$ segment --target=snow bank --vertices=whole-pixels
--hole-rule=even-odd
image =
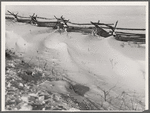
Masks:
[[[83,35],[80,33],[61,33],[56,32],[50,33],[42,31],[42,33],[35,35],[37,34],[32,35],[32,30],[29,36],[29,33],[27,33],[26,37],[22,37],[12,32],[6,31],[6,47],[10,48],[14,48],[18,51],[24,52],[26,53],[26,57],[33,56],[45,58],[48,62],[54,59],[65,69],[67,73],[69,78],[78,83],[88,85],[91,89],[103,84],[110,84],[106,87],[113,85],[117,83],[118,87],[121,87],[122,90],[132,90],[130,91],[136,90],[137,92],[144,93],[144,85],[145,81],[143,77],[144,76],[143,71],[145,71],[140,60],[133,59],[122,52],[115,48],[112,39],[111,41],[112,37],[105,39],[99,37],[95,37],[91,35]],[[40,55],[36,53],[37,51],[41,53]],[[32,39],[27,42],[26,39]],[[121,46],[117,46],[117,48],[121,48]],[[37,36],[41,36],[38,39]],[[96,91],[98,89],[92,89]],[[16,32],[19,34],[19,31]],[[134,48],[130,48],[131,50]]]
[[[10,49],[14,49],[14,51],[26,52],[28,48],[29,50],[31,45],[23,39],[23,38],[12,31],[6,31],[6,48]]]

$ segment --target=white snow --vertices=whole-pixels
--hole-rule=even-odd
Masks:
[[[108,38],[95,37],[91,35],[83,35],[80,33],[65,33],[51,32],[44,28],[45,32],[44,31],[43,28],[30,27],[27,25],[18,25],[16,26],[9,26],[9,30],[15,30],[14,32],[10,32],[6,31],[6,48],[16,48],[16,51],[20,51],[25,52],[25,57],[29,57],[33,56],[37,57],[41,57],[48,61],[48,62],[53,61],[58,63],[66,72],[69,78],[78,83],[83,84],[89,86],[91,90],[90,89],[89,96],[93,92],[98,94],[102,92],[97,88],[99,87],[107,89],[115,85],[118,91],[136,91],[136,92],[145,95],[145,54],[140,54],[145,52],[145,48],[134,48],[127,45],[123,48],[119,45],[123,42],[116,41],[113,36]],[[20,32],[20,28],[26,27],[24,33]],[[43,30],[43,32],[38,34],[39,30]]]

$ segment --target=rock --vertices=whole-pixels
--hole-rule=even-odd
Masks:
[[[28,96],[26,95],[24,95],[21,97],[22,101],[29,103],[28,102]]]
[[[25,103],[25,104],[22,105],[20,110],[23,111],[27,111],[32,110],[32,106],[29,105]]]
[[[41,68],[37,67],[35,67],[34,70],[36,70],[38,72],[43,72],[43,70]]]
[[[12,84],[8,83],[7,87],[10,87],[11,85]]]
[[[45,111],[45,108],[41,109],[44,111]]]
[[[111,106],[110,105],[108,102],[104,101],[102,105],[104,105],[102,106],[107,109]]]
[[[13,63],[10,63],[9,66],[14,68],[15,67]]]
[[[44,100],[44,96],[40,96],[39,99],[39,100],[41,103],[45,103]]]
[[[69,111],[81,111],[78,109],[74,108],[70,108]]]
[[[15,111],[19,109],[15,108],[13,110]]]
[[[21,83],[19,83],[19,86],[21,87],[25,86]]]
[[[38,95],[34,93],[30,93],[29,96],[36,97],[38,97]]]

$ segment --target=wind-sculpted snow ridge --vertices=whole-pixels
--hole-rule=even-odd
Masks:
[[[27,25],[20,25],[16,26],[16,30],[13,32],[14,28],[9,28],[9,31],[6,31],[6,48],[11,49],[13,48],[14,51],[20,55],[20,52],[25,60],[26,61],[35,65],[46,67],[47,65],[47,69],[51,69],[51,65],[55,65],[55,68],[58,68],[62,70],[66,73],[65,77],[67,77],[74,84],[81,84],[88,87],[89,89],[83,96],[91,100],[98,106],[105,105],[111,107],[108,109],[127,109],[125,104],[119,107],[116,106],[121,105],[122,99],[121,101],[117,98],[122,98],[118,95],[123,95],[127,93],[131,95],[135,94],[137,97],[138,95],[142,102],[144,97],[145,91],[145,78],[144,80],[145,72],[145,68],[142,67],[144,61],[140,61],[139,59],[133,59],[132,55],[128,54],[129,49],[135,49],[126,44],[126,48],[121,46],[121,42],[116,42],[113,36],[106,39],[90,35],[84,35],[81,33],[69,33],[63,32],[53,31],[47,28],[38,28],[32,27],[32,28]],[[137,48],[133,53],[139,55],[141,51],[145,51],[145,48]],[[28,30],[23,31],[27,33],[19,33],[19,27],[23,27],[28,28]],[[126,95],[126,99],[129,103],[131,97]],[[132,109],[131,106],[133,105],[129,105],[128,109]],[[113,106],[110,103],[117,104]],[[144,54],[140,56],[144,58]],[[67,93],[66,89],[63,91]],[[45,64],[42,62],[46,61]]]
[[[45,46],[52,49],[52,48],[59,52],[59,56],[64,67],[69,68],[70,68],[74,71],[76,71],[72,76],[74,80],[79,81],[85,84],[90,84],[90,86],[94,84],[92,78],[95,78],[90,74],[95,74],[98,78],[102,78],[105,79],[111,83],[115,83],[119,82],[123,83],[132,89],[132,88],[136,90],[138,91],[142,91],[144,84],[142,86],[142,83],[144,83],[143,74],[137,62],[126,56],[122,54],[118,51],[112,48],[111,47],[108,42],[112,37],[103,40],[97,39],[97,41],[85,42],[85,41],[87,37],[88,40],[89,36],[83,36],[79,34],[70,34],[74,36],[69,36],[75,39],[74,35],[76,35],[76,40],[76,43],[74,40],[70,43],[69,41],[65,39],[64,34],[61,35],[57,34],[53,36],[52,37],[52,38],[45,39]],[[133,80],[135,80],[136,78],[136,82],[134,84]],[[79,80],[78,77],[82,78]],[[81,38],[79,39],[77,39],[77,38]],[[81,77],[85,76],[84,77],[84,78]],[[124,80],[121,79],[123,78]],[[139,87],[136,89],[135,88]]]

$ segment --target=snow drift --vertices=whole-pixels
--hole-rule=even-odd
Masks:
[[[49,62],[53,61],[59,64],[66,72],[68,76],[71,80],[89,87],[91,91],[87,92],[87,95],[102,93],[100,92],[99,87],[103,89],[108,89],[112,87],[112,86],[116,86],[116,91],[135,91],[143,95],[144,95],[145,91],[145,81],[144,77],[145,69],[143,66],[145,61],[143,59],[145,59],[145,54],[141,55],[141,51],[144,53],[146,49],[142,48],[136,48],[136,50],[131,53],[136,57],[132,57],[133,55],[129,54],[130,50],[134,50],[135,48],[129,47],[121,47],[120,45],[122,42],[115,40],[113,36],[105,39],[101,37],[97,37],[90,35],[84,35],[80,33],[60,33],[56,31],[51,31],[47,28],[41,28],[31,27],[23,25],[19,25],[22,27],[25,26],[28,30],[26,28],[26,34],[19,33],[19,26],[15,26],[11,27],[9,25],[9,31],[6,31],[6,48],[13,49],[17,53],[23,53],[23,57],[29,58],[34,56],[35,57],[43,58]],[[142,60],[138,58],[138,56],[143,57]],[[17,31],[16,29],[13,33],[14,27],[16,27]]]

